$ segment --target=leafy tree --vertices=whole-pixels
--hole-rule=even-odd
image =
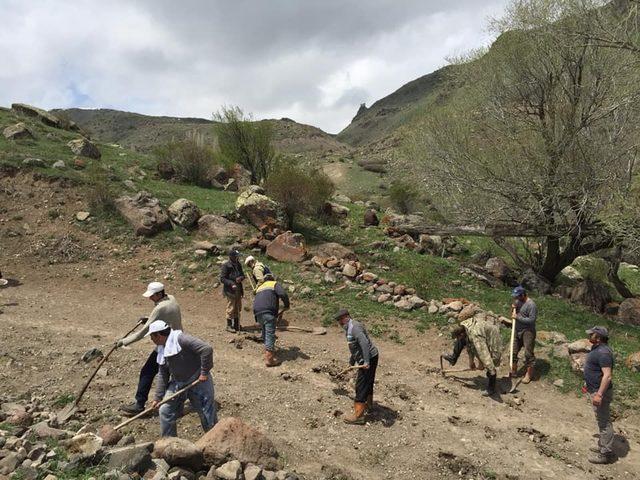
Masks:
[[[273,136],[272,128],[268,122],[254,122],[251,118],[246,116],[239,107],[224,107],[212,116],[217,123],[215,127],[219,151],[223,160],[229,164],[238,163],[251,173],[251,183],[257,184],[265,180],[276,157],[275,149],[272,144]]]
[[[514,0],[503,17],[492,24],[500,36],[486,55],[458,68],[458,72],[466,72],[465,86],[450,106],[433,115],[409,144],[413,176],[418,173],[435,204],[453,222],[461,224],[508,224],[517,238],[524,231],[535,240],[497,239],[521,267],[530,267],[551,281],[577,257],[615,246],[620,240],[612,214],[622,205],[638,217],[637,202],[632,191],[637,153],[639,84],[634,52],[627,49],[603,49],[574,32],[585,24],[575,13],[583,0]]]

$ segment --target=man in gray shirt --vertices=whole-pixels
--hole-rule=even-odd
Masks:
[[[131,345],[145,337],[151,324],[158,319],[163,319],[173,330],[182,330],[181,315],[180,307],[174,297],[165,293],[165,288],[163,284],[159,282],[151,282],[148,286],[143,296],[154,302],[155,306],[150,315],[141,329],[122,339],[118,340],[117,345],[118,347]],[[140,371],[137,389],[135,396],[135,401],[131,404],[121,406],[120,408],[125,414],[133,416],[143,411],[154,379],[158,371],[158,365],[156,361],[156,352],[154,348]]]
[[[349,312],[345,309],[341,309],[334,317],[345,331],[348,344],[351,355],[349,362],[351,366],[359,365],[358,375],[356,381],[356,392],[354,406],[354,414],[344,418],[344,422],[350,424],[365,424],[365,412],[373,409],[373,393],[379,353],[377,348],[370,339],[364,326],[351,318]]]
[[[522,381],[525,385],[533,379],[535,359],[534,350],[536,335],[536,322],[538,313],[536,304],[533,300],[529,298],[525,290],[521,285],[513,289],[512,296],[513,300],[512,309],[512,321],[516,321],[515,328],[515,335],[513,349],[513,369],[510,375],[517,376],[517,361],[520,350],[524,347],[525,351],[525,360],[526,374]]]
[[[217,416],[214,398],[214,387],[210,372],[213,365],[213,350],[211,346],[200,339],[177,330],[172,330],[167,323],[161,320],[157,320],[150,325],[148,335],[157,347],[156,358],[159,368],[155,399],[152,404],[155,408],[164,397],[172,395],[177,391],[198,380],[200,381],[184,393],[159,407],[159,413],[161,428],[161,436],[177,436],[177,418],[183,410],[185,400],[188,399],[200,418],[202,427],[205,432],[211,429],[217,422]]]

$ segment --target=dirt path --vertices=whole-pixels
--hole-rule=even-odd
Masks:
[[[240,416],[273,438],[290,467],[310,478],[321,478],[339,470],[357,479],[458,478],[510,478],[533,479],[636,478],[640,475],[639,432],[637,416],[616,421],[616,430],[625,432],[630,442],[617,446],[625,456],[610,467],[591,466],[585,459],[594,429],[592,414],[586,402],[574,396],[557,394],[548,384],[536,383],[521,388],[522,406],[515,405],[507,394],[499,401],[482,398],[476,388],[484,380],[474,372],[457,375],[461,380],[443,379],[436,370],[437,356],[445,346],[443,338],[429,343],[430,334],[418,335],[411,326],[401,327],[405,345],[380,341],[381,359],[377,389],[378,412],[366,427],[345,426],[338,415],[350,409],[352,386],[335,382],[326,371],[336,371],[346,363],[347,353],[342,333],[334,326],[325,337],[285,332],[278,334],[283,366],[267,370],[261,365],[261,347],[247,335],[238,337],[222,332],[222,303],[219,293],[174,292],[182,306],[186,329],[212,343],[216,352],[214,375],[221,416]],[[73,392],[92,367],[76,361],[90,347],[107,345],[141,315],[150,311],[150,303],[139,295],[144,287],[133,275],[128,265],[113,265],[107,262],[92,267],[99,282],[87,281],[80,274],[83,264],[37,268],[16,262],[10,270],[23,284],[1,290],[0,304],[3,333],[0,377],[8,394],[40,394],[51,402],[60,395]],[[138,370],[151,348],[145,341],[117,352],[85,397],[83,421],[98,423],[117,420],[117,406],[132,398]],[[156,418],[137,423],[131,428],[138,438],[155,438],[158,428]],[[201,434],[194,414],[180,422],[180,434],[193,440]],[[306,305],[297,305],[288,318],[295,324],[313,326],[305,320]],[[245,311],[244,324],[253,323]]]

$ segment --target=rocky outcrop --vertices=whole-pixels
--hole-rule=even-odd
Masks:
[[[118,211],[133,228],[136,235],[143,236],[152,236],[163,230],[171,229],[171,224],[168,215],[157,198],[152,197],[149,193],[143,191],[138,193],[134,197],[122,196],[115,200],[115,204]]]
[[[29,129],[24,123],[21,122],[7,127],[3,130],[3,135],[6,139],[11,140],[17,140],[30,138],[34,138],[33,134]]]
[[[337,259],[353,260],[357,260],[357,255],[350,249],[340,244],[333,242],[328,242],[313,247],[310,253],[314,256],[325,259],[333,257]]]
[[[199,208],[195,203],[182,197],[171,204],[168,209],[169,216],[174,223],[184,228],[190,229],[196,225],[201,215]]]
[[[101,159],[101,154],[96,145],[87,139],[83,137],[78,139],[72,140],[66,145],[70,147],[72,152],[76,155],[94,159]]]
[[[343,206],[336,203],[330,202],[325,202],[322,209],[324,215],[331,218],[340,220],[345,219],[348,217],[350,210],[349,208]]]
[[[236,201],[236,209],[239,215],[248,221],[262,232],[281,231],[285,230],[287,225],[287,220],[283,209],[278,203],[260,192],[265,192],[260,187],[252,186],[239,195]]]
[[[534,292],[546,295],[552,293],[552,287],[549,281],[537,274],[531,270],[527,270],[523,275],[519,283],[526,289],[531,292]]]
[[[511,270],[507,264],[502,258],[498,257],[494,257],[486,261],[485,268],[489,274],[507,284],[512,274]]]
[[[307,255],[307,250],[305,244],[304,237],[300,234],[288,231],[279,235],[267,246],[266,253],[269,257],[281,262],[300,262],[304,261]]]
[[[627,325],[640,325],[640,298],[627,298],[620,304],[618,312],[618,319],[623,323]]]
[[[261,432],[245,423],[240,418],[227,417],[220,420],[211,430],[206,433],[196,442],[196,446],[202,450],[206,464],[218,465],[236,459],[243,463],[252,463],[270,469],[278,468],[278,453],[273,443]]]
[[[227,239],[233,241],[238,241],[251,235],[251,228],[246,225],[234,222],[233,222],[222,216],[210,214],[201,216],[198,222],[198,228],[201,233],[216,239]]]
[[[45,125],[56,128],[67,129],[73,131],[80,131],[79,127],[74,122],[62,120],[56,116],[42,109],[30,105],[18,103],[13,103],[11,109],[16,113],[30,117],[35,118]]]

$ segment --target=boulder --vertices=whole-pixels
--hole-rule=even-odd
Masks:
[[[100,452],[103,445],[103,439],[95,434],[89,433],[81,433],[83,434],[76,435],[65,443],[67,453],[69,454],[72,461],[79,461],[92,458],[96,456]]]
[[[145,471],[153,466],[151,455],[153,448],[153,442],[148,442],[139,444],[112,449],[106,452],[102,462],[106,467],[107,470],[116,469],[128,473],[139,473],[141,476]]]
[[[380,222],[379,221],[376,211],[372,209],[369,209],[365,211],[364,216],[364,225],[367,226],[378,226]]]
[[[166,461],[172,467],[177,466],[196,471],[202,468],[204,460],[201,449],[191,442],[185,439],[174,437],[165,437],[158,440],[154,443],[154,448],[152,454],[154,458],[160,458]]]
[[[357,276],[358,272],[355,262],[348,262],[343,266],[342,273],[347,277],[351,279],[353,279]]]
[[[581,282],[571,290],[570,300],[575,303],[579,303],[588,307],[596,313],[604,313],[606,306],[612,299],[611,294],[606,285],[588,278]]]
[[[220,166],[213,167],[211,174],[211,179],[220,185],[226,185],[229,179],[229,175],[224,167]]]
[[[251,173],[245,168],[238,164],[235,164],[228,173],[229,177],[235,181],[237,191],[247,188],[251,185]]]
[[[15,112],[29,117],[36,118],[41,122],[46,125],[56,128],[62,128],[62,123],[60,119],[54,115],[44,110],[30,105],[18,103],[11,104],[11,109]]]
[[[259,467],[255,465],[250,464],[245,467],[244,472],[244,479],[247,480],[261,480],[262,476],[262,469]]]
[[[240,480],[242,473],[242,467],[241,463],[237,460],[233,460],[224,464],[215,470],[216,478],[224,480]]]
[[[627,356],[625,360],[625,365],[631,370],[635,372],[640,372],[640,352],[636,352]]]
[[[486,261],[485,268],[489,274],[498,279],[504,282],[506,282],[512,274],[511,270],[507,264],[502,258],[498,257],[493,257]]]
[[[322,209],[324,215],[334,218],[341,219],[347,218],[350,211],[350,209],[348,208],[332,202],[325,202]]]
[[[184,228],[190,229],[197,223],[201,215],[199,208],[195,203],[186,199],[182,198],[175,201],[169,206],[168,211],[169,216],[174,223]]]
[[[95,159],[101,159],[101,154],[95,144],[94,144],[86,138],[83,137],[78,139],[73,140],[67,143],[73,153],[80,156]]]
[[[32,416],[29,412],[23,411],[16,411],[7,418],[6,421],[8,424],[20,427],[27,427],[31,425],[32,421]]]
[[[5,475],[14,472],[16,469],[24,459],[17,453],[13,452],[9,452],[5,457],[0,460],[0,474]]]
[[[123,434],[119,430],[115,430],[111,425],[104,425],[99,428],[97,435],[102,439],[103,445],[107,446],[111,446],[115,445],[123,438]]]
[[[217,239],[226,239],[236,241],[251,236],[251,228],[246,225],[233,222],[222,216],[210,214],[201,216],[198,222],[198,229],[203,233]]]
[[[286,215],[281,205],[265,195],[257,192],[252,186],[240,194],[236,201],[236,209],[239,215],[246,219],[253,225],[262,231],[285,230],[287,226],[287,220]]]
[[[560,344],[567,343],[567,337],[563,334],[559,332],[553,331],[547,331],[541,330],[543,331],[537,331],[536,338],[539,342],[550,344]]]
[[[238,418],[232,417],[224,417],[211,430],[207,432],[196,442],[196,446],[202,449],[206,464],[218,465],[234,459],[244,463],[251,463],[271,469],[278,468],[278,453],[273,443],[266,436],[256,429],[248,425]]]
[[[527,270],[523,275],[519,282],[525,289],[545,295],[552,293],[552,287],[549,281],[537,274],[531,270]]]
[[[142,191],[131,197],[127,196],[118,197],[115,201],[116,208],[119,212],[134,229],[136,235],[143,236],[152,236],[162,230],[171,229],[171,224],[168,216],[158,199],[153,197],[149,193]]]
[[[577,269],[572,266],[568,266],[561,270],[561,274],[565,276],[571,280],[578,281],[582,281],[583,279],[582,275],[580,273]]]
[[[592,345],[589,340],[585,338],[586,339],[580,339],[569,344],[568,349],[570,354],[587,353],[591,351]]]
[[[357,255],[350,249],[340,244],[333,242],[329,242],[314,246],[311,250],[311,254],[322,259],[327,259],[333,257],[337,259],[353,260],[357,260]]]
[[[618,312],[618,319],[623,323],[627,325],[640,325],[640,298],[627,298],[620,304]]]
[[[54,428],[50,427],[46,421],[41,421],[43,422],[38,423],[31,427],[31,432],[36,438],[45,440],[48,439],[59,440],[71,437],[73,433],[68,431]]]
[[[266,253],[269,257],[281,262],[300,262],[304,261],[307,255],[307,251],[304,240],[304,237],[300,234],[288,231],[279,235],[267,246]]]
[[[3,131],[3,135],[6,139],[11,140],[17,140],[21,139],[34,138],[32,133],[24,123],[21,122],[7,127]]]
[[[470,304],[465,306],[462,309],[459,313],[457,317],[459,321],[463,321],[468,319],[474,316],[478,312],[479,308],[476,304]]]

